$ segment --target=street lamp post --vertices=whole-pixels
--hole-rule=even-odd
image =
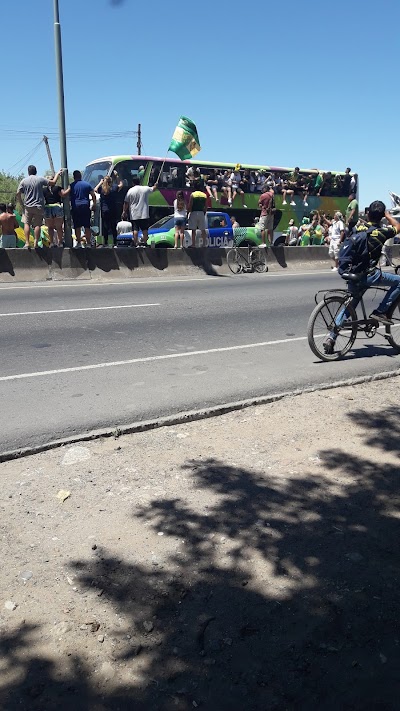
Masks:
[[[60,150],[61,168],[63,169],[62,176],[62,184],[65,190],[68,186],[68,175],[67,152],[66,138],[65,115],[64,93],[63,70],[62,54],[61,29],[59,18],[59,5],[58,0],[54,0],[54,29],[55,51],[56,73],[58,100],[59,130]],[[64,239],[67,247],[72,247],[71,215],[69,197],[64,200]]]

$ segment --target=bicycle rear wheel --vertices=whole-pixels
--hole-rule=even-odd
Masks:
[[[395,323],[392,325],[385,326],[386,333],[386,337],[391,346],[398,352],[400,352],[400,296],[388,311],[387,316]]]
[[[258,273],[265,273],[268,269],[266,255],[266,249],[253,249],[251,252],[251,262],[253,270]]]
[[[227,263],[229,268],[233,274],[238,274],[243,270],[244,264],[244,259],[237,249],[230,249],[227,254]]]
[[[309,319],[307,333],[309,345],[312,351],[320,360],[327,361],[332,361],[340,359],[350,350],[354,343],[357,334],[356,313],[354,308],[350,305],[346,306],[347,314],[346,319],[342,326],[337,327],[335,322],[340,313],[345,307],[346,297],[337,295],[326,298],[316,306]],[[335,332],[336,338],[333,353],[326,353],[323,346],[324,343],[331,332]]]

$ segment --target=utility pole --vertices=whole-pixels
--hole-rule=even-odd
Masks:
[[[138,126],[137,137],[138,135],[137,144],[138,155],[141,155],[142,144],[141,139],[141,125],[139,122]]]
[[[58,99],[59,131],[61,165],[62,173],[62,185],[64,189],[68,189],[68,176],[67,153],[66,137],[65,114],[63,71],[61,33],[61,28],[59,18],[59,9],[58,0],[54,0],[54,30],[55,50],[56,72]],[[72,247],[72,239],[71,216],[69,197],[64,200],[64,239],[67,247]]]
[[[44,135],[43,137],[43,141],[44,141],[48,157],[50,169],[53,175],[55,175],[55,170],[51,152],[48,140],[48,137]]]

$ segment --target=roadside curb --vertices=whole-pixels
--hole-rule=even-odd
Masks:
[[[147,431],[164,427],[174,426],[219,416],[250,407],[269,404],[290,397],[311,393],[382,380],[400,376],[400,368],[392,371],[387,371],[377,374],[361,376],[344,380],[321,384],[275,394],[256,397],[227,403],[202,409],[183,412],[173,415],[140,422],[136,422],[126,425],[117,425],[70,436],[38,445],[0,453],[0,463],[18,459],[54,449],[82,442],[86,442],[108,437],[118,438],[123,435]]]

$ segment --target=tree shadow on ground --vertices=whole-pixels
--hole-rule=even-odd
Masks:
[[[360,411],[349,414],[373,449],[369,458],[356,457],[337,448],[319,453],[319,463],[306,473],[289,472],[285,479],[268,471],[245,470],[214,459],[185,463],[192,480],[191,505],[183,498],[156,500],[134,513],[143,523],[182,543],[164,559],[145,566],[116,559],[103,550],[96,561],[74,561],[81,585],[104,587],[107,604],[130,617],[134,640],[117,640],[113,664],[129,666],[131,681],[101,685],[79,657],[69,658],[63,671],[53,669],[48,661],[29,654],[31,630],[19,630],[13,639],[2,640],[2,656],[15,671],[15,680],[4,692],[3,709],[141,710],[184,711],[198,707],[217,711],[309,709],[336,710],[397,709],[400,667],[398,518],[400,487],[398,466],[382,460],[382,448],[396,455],[399,451],[397,413],[390,407],[376,414]]]

